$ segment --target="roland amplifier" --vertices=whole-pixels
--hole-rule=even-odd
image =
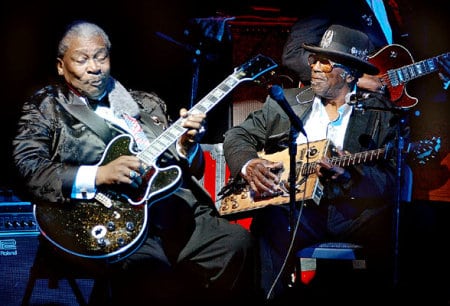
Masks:
[[[26,291],[26,287],[29,280],[30,270],[34,263],[39,242],[39,230],[34,218],[32,210],[33,208],[31,202],[0,202],[0,305],[5,306],[19,306]],[[67,281],[63,279],[58,281],[57,288],[50,288],[48,279],[37,279],[32,289],[32,294],[28,305],[78,305],[77,301],[73,292]],[[87,301],[92,285],[92,280],[76,280],[80,288]]]

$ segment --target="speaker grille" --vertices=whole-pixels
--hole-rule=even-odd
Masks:
[[[12,232],[7,234],[5,233],[0,234],[0,304],[3,306],[20,306],[25,293],[30,274],[30,270],[34,263],[39,243],[38,232],[29,233],[18,232],[16,233]],[[50,283],[48,279],[37,279],[34,285],[29,305],[79,305],[73,292],[66,279],[57,280],[56,284],[57,288],[49,288]],[[76,282],[87,302],[93,285],[93,279],[77,279]]]
[[[263,102],[262,102],[258,100],[246,100],[242,101],[235,101],[233,104],[233,126],[237,125],[241,123],[245,120],[249,113],[255,110],[259,109],[263,106]]]

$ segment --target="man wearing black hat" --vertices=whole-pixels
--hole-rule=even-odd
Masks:
[[[298,20],[292,27],[287,40],[284,45],[282,55],[282,64],[294,72],[297,76],[301,85],[309,85],[311,80],[308,68],[307,58],[310,52],[301,46],[303,42],[308,43],[318,44],[323,34],[328,27],[333,24],[338,24],[362,31],[368,35],[370,42],[369,52],[374,52],[389,44],[395,43],[408,46],[410,35],[407,23],[410,19],[412,7],[409,1],[399,0],[394,1],[370,0],[343,0],[339,1],[327,0],[318,1],[310,9],[299,11]]]
[[[364,101],[365,111],[358,110],[349,99],[356,91],[356,82],[363,73],[374,75],[378,73],[378,69],[367,61],[369,42],[367,35],[359,31],[338,25],[332,25],[325,32],[319,46],[303,44],[304,48],[312,52],[309,61],[311,69],[311,85],[300,88],[283,89],[284,97],[267,98],[263,108],[250,114],[244,122],[226,132],[223,145],[226,159],[232,176],[236,181],[243,180],[256,195],[275,198],[282,192],[285,196],[289,185],[281,183],[276,170],[284,167],[283,172],[289,172],[289,158],[281,160],[269,160],[272,153],[285,151],[291,139],[292,122],[281,105],[284,98],[301,121],[304,128],[293,141],[300,147],[307,148],[311,159],[316,155],[320,155],[313,170],[317,175],[317,179],[323,187],[323,193],[316,202],[310,198],[304,203],[297,197],[297,206],[293,210],[288,200],[280,205],[268,205],[254,211],[251,229],[259,243],[261,266],[261,286],[265,300],[274,301],[285,295],[295,264],[295,251],[318,242],[341,240],[356,243],[362,243],[379,258],[388,258],[390,253],[392,209],[395,198],[396,158],[381,158],[375,161],[362,162],[356,165],[351,162],[339,164],[327,159],[328,152],[333,151],[339,156],[344,152],[357,153],[380,148],[396,139],[398,131],[394,112],[366,110],[372,108],[380,110],[391,107],[390,102],[375,94]],[[294,243],[286,267],[282,269],[292,236]],[[330,140],[330,149],[323,153],[317,144]],[[302,167],[297,179],[305,174]],[[296,224],[299,219],[298,231],[293,233]],[[258,153],[263,151],[267,155],[263,157]],[[279,280],[276,275],[282,270]]]

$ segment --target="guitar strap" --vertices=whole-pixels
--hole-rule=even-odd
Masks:
[[[113,135],[111,128],[107,123],[106,120],[99,116],[86,105],[84,104],[72,104],[60,103],[67,111],[79,120],[85,124],[93,131],[107,144],[112,140],[115,135]],[[129,128],[129,130],[133,137],[139,149],[143,149],[147,147],[150,143],[143,130],[135,118],[123,112],[122,116]]]
[[[72,104],[60,103],[67,111],[79,120],[85,124],[93,131],[107,144],[113,139],[113,135],[111,129],[104,119],[99,116],[86,105],[84,104]]]
[[[146,148],[150,145],[150,143],[138,121],[133,117],[126,113],[122,113],[122,116],[129,128],[130,133],[132,134],[136,143],[136,144],[140,150],[144,150]]]

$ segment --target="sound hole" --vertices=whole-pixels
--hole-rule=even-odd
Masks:
[[[308,152],[308,157],[311,158],[317,155],[319,151],[318,150],[316,147],[313,147],[309,149]]]

